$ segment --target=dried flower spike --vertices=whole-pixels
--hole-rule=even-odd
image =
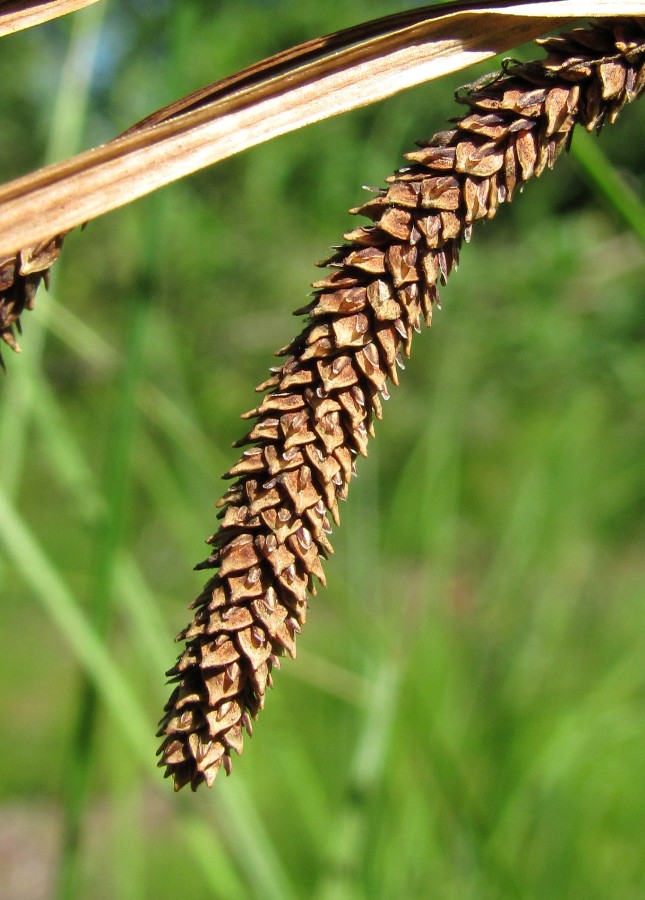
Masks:
[[[14,350],[20,350],[15,339],[14,327],[20,331],[20,317],[25,309],[33,309],[37,289],[43,280],[48,287],[50,266],[58,259],[65,235],[61,235],[32,247],[24,249],[13,256],[0,258],[0,339]]]
[[[397,368],[423,318],[429,326],[439,282],[444,282],[456,264],[462,240],[469,241],[474,221],[493,217],[499,204],[510,200],[529,178],[540,175],[569,143],[576,123],[591,131],[615,119],[623,105],[639,96],[645,85],[645,28],[638,20],[616,20],[540,41],[549,55],[545,61],[508,65],[498,77],[465,89],[457,98],[467,109],[465,116],[406,156],[410,164],[388,179],[388,185],[355,211],[374,221],[345,234],[346,243],[325,263],[333,272],[314,284],[315,299],[302,311],[309,316],[304,331],[278,354],[288,357],[257,390],[268,392],[258,407],[243,416],[255,422],[239,446],[250,445],[226,476],[235,480],[220,502],[221,528],[208,540],[213,552],[199,567],[217,570],[195,602],[194,621],[178,636],[187,646],[169,675],[176,684],[161,723],[161,764],[176,786],[212,784],[220,767],[230,772],[231,752],[241,753],[243,733],[263,706],[272,671],[286,652],[295,657],[297,636],[305,621],[309,594],[315,594],[314,578],[325,584],[321,560],[330,554],[330,519],[339,522],[338,501],[345,498],[357,455],[365,455],[374,417],[381,418],[381,396],[387,396],[388,381],[398,384]]]

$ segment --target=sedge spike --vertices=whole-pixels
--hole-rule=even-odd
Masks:
[[[59,257],[65,235],[60,235],[32,247],[24,249],[13,256],[0,258],[0,340],[17,352],[20,348],[15,339],[15,330],[20,331],[20,316],[24,311],[33,309],[37,290],[42,280],[48,286],[50,268]],[[3,360],[0,354],[0,365]]]
[[[493,218],[500,203],[509,202],[531,177],[539,176],[569,144],[576,124],[592,132],[615,120],[624,104],[637,98],[645,86],[645,26],[637,20],[613,20],[537,42],[549,53],[546,61],[508,64],[500,75],[465,88],[457,97],[467,114],[407,155],[408,164],[387,180],[387,186],[353,212],[369,217],[373,224],[356,228],[344,236],[346,243],[322,264],[333,271],[314,285],[315,297],[302,312],[308,316],[305,330],[277,355],[288,357],[257,390],[267,392],[261,403],[242,418],[255,420],[250,431],[237,445],[247,447],[225,477],[235,480],[222,499],[219,531],[207,540],[213,551],[199,567],[216,570],[194,603],[194,620],[179,636],[187,645],[168,675],[176,683],[161,722],[160,763],[177,788],[212,784],[220,768],[230,773],[232,751],[241,752],[244,733],[263,706],[272,671],[285,653],[295,656],[297,636],[305,622],[309,596],[315,594],[314,578],[324,584],[322,562],[330,553],[331,521],[339,523],[338,501],[345,499],[357,455],[364,455],[390,381],[398,384],[397,369],[423,319],[429,326],[439,289],[456,265],[462,241],[468,241],[475,221]]]

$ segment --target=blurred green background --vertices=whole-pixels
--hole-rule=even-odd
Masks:
[[[224,472],[237,457],[229,444],[245,431],[238,415],[254,404],[253,388],[300,325],[289,313],[303,303],[318,260],[352,223],[345,210],[362,201],[361,184],[377,184],[401,163],[401,154],[456,114],[452,91],[492,66],[488,65],[271,142],[103,218],[69,236],[50,291],[24,319],[23,353],[7,359],[8,375],[0,380],[1,643],[0,898],[381,898],[645,898],[645,403],[645,250],[637,235],[644,160],[643,109],[631,108],[597,142],[606,160],[566,158],[475,235],[448,287],[431,333],[421,335],[352,490],[326,571],[329,585],[315,597],[296,663],[286,662],[243,756],[209,793],[175,795],[154,766],[155,724],[167,695],[163,674],[178,653],[173,641],[204,578],[190,569],[204,555]],[[2,39],[0,169],[3,181],[112,137],[155,108],[294,43],[402,8],[393,0],[154,2],[112,0],[63,20]],[[634,195],[635,229],[601,189],[613,175]],[[585,158],[596,145],[575,140]]]

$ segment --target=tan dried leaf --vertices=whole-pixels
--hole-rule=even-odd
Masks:
[[[14,254],[22,248],[61,233],[195,171],[297,128],[377,101],[412,86],[470,66],[581,17],[645,15],[645,0],[551,0],[547,2],[453,3],[413,10],[371,22],[302,44],[199,91],[155,113],[122,136],[102,146],[12,182],[0,189],[0,256]]]
[[[97,2],[97,0],[8,0],[8,2],[0,2],[0,37],[41,24],[52,19],[57,18],[91,5]]]

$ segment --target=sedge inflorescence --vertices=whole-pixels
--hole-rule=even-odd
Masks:
[[[437,285],[446,281],[476,220],[493,218],[500,203],[509,202],[524,183],[552,165],[569,142],[576,124],[593,131],[614,120],[625,103],[638,97],[645,85],[645,29],[635,20],[599,24],[540,42],[549,55],[545,61],[507,65],[502,73],[460,92],[457,99],[467,108],[464,116],[407,155],[408,162],[366,204],[352,211],[373,220],[345,234],[346,243],[322,264],[332,271],[314,284],[314,299],[301,311],[308,319],[302,334],[277,354],[287,358],[257,390],[267,393],[259,406],[244,415],[255,424],[238,444],[247,448],[225,477],[234,481],[220,502],[221,527],[208,541],[213,551],[200,567],[216,570],[193,605],[195,618],[179,636],[187,645],[168,675],[175,684],[161,723],[160,762],[177,787],[212,783],[221,767],[230,772],[232,751],[241,753],[244,731],[249,733],[284,653],[296,656],[296,638],[305,623],[309,597],[316,593],[315,579],[324,584],[322,561],[331,551],[329,536],[355,470],[355,456],[364,455],[389,384],[398,384],[397,370],[423,320],[429,326],[438,298]]]

